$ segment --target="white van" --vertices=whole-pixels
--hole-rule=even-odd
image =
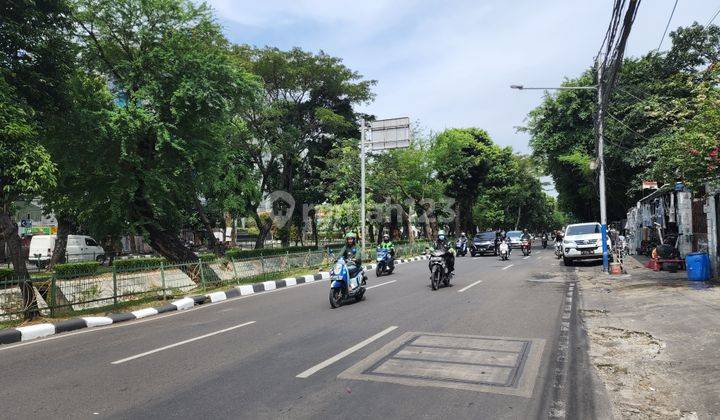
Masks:
[[[101,262],[105,260],[105,251],[92,237],[83,235],[68,235],[68,240],[66,250],[67,262],[94,260]],[[55,245],[56,235],[37,235],[32,237],[30,244],[29,257],[29,261],[34,263],[39,267],[43,267],[50,261]]]

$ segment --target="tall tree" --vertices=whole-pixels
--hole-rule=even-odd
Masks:
[[[3,18],[0,28],[0,235],[8,245],[16,277],[27,280],[28,275],[18,235],[17,226],[10,213],[13,202],[19,198],[30,199],[37,197],[56,184],[56,174],[55,167],[41,141],[50,126],[49,120],[63,109],[62,93],[65,87],[69,63],[73,58],[70,40],[72,32],[67,1],[60,0],[11,0],[0,3],[0,14]],[[33,289],[29,282],[22,282],[23,299],[27,317],[35,317],[37,305]]]
[[[197,213],[197,199],[203,195],[203,187],[210,184],[206,177],[218,163],[217,157],[226,153],[229,136],[233,135],[231,118],[257,91],[258,86],[253,77],[231,62],[228,43],[206,5],[185,0],[79,0],[74,16],[81,33],[80,38],[87,62],[93,70],[106,76],[116,98],[116,105],[108,123],[112,134],[105,156],[114,159],[96,163],[105,169],[118,193],[110,204],[116,209],[122,209],[124,217],[132,227],[146,234],[153,249],[173,262],[193,262],[198,257],[182,244],[178,236],[179,229],[186,222],[185,213]]]
[[[325,168],[327,154],[340,137],[357,137],[356,116],[352,106],[372,99],[371,87],[376,82],[363,79],[361,75],[345,66],[340,59],[321,52],[316,54],[295,48],[285,52],[276,48],[265,48],[261,49],[245,46],[235,48],[241,62],[262,79],[265,90],[263,100],[256,106],[247,109],[244,116],[253,135],[249,140],[248,149],[253,151],[253,158],[261,176],[262,194],[266,195],[274,189],[279,189],[292,195],[297,203],[323,201],[322,187],[319,176]],[[289,243],[289,229],[284,229],[281,233],[284,245]]]

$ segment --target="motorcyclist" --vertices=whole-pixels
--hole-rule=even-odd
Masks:
[[[462,247],[463,246],[467,246],[467,237],[465,233],[466,232],[461,232],[461,233],[458,239],[460,242]]]
[[[345,246],[342,251],[341,255],[345,260],[348,267],[349,277],[354,278],[362,267],[362,260],[356,245],[356,235],[352,232],[348,232],[345,237]],[[363,274],[362,284],[364,285],[367,279],[365,275]]]
[[[499,253],[499,249],[500,243],[504,240],[502,232],[498,229],[495,233],[495,238],[494,242],[495,252],[497,254]]]
[[[523,229],[523,233],[521,238],[524,242],[524,240],[528,241],[529,244],[531,244],[531,236],[528,231],[528,229]]]
[[[394,262],[395,250],[394,245],[390,239],[390,235],[386,233],[383,235],[383,239],[380,245],[380,248],[388,250],[390,255],[392,258],[389,266],[391,270],[394,266]]]
[[[561,242],[563,241],[563,237],[564,237],[562,230],[556,230],[555,233],[555,237],[554,239],[556,243]]]
[[[444,251],[444,256],[449,273],[453,273],[454,269],[454,259],[455,261],[454,251],[448,241],[444,230],[439,230],[437,238],[434,245],[434,249],[440,251]]]

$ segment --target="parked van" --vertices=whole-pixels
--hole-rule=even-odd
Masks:
[[[105,260],[105,251],[92,237],[83,235],[68,235],[66,251],[66,261],[71,262],[78,261],[93,260],[101,262]],[[50,260],[55,247],[56,235],[36,235],[32,237],[30,244],[29,261],[34,263],[39,267],[44,267]]]

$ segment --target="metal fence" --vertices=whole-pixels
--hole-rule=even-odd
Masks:
[[[61,276],[51,273],[23,281],[12,279],[0,280],[0,321],[20,320],[28,309],[23,304],[21,289],[23,283],[29,281],[35,291],[39,311],[45,316],[65,316],[73,312],[90,312],[98,308],[111,309],[145,301],[165,300],[191,293],[201,293],[211,289],[233,284],[239,285],[277,279],[293,271],[306,268],[327,269],[331,264],[329,253],[325,249],[320,251],[309,251],[243,259],[221,258],[211,262],[202,261],[184,264],[160,264],[128,270],[118,270],[114,266],[106,267],[94,274],[71,273]],[[396,245],[396,258],[420,254],[425,248],[425,243]],[[365,260],[371,263],[376,258],[373,248]]]

